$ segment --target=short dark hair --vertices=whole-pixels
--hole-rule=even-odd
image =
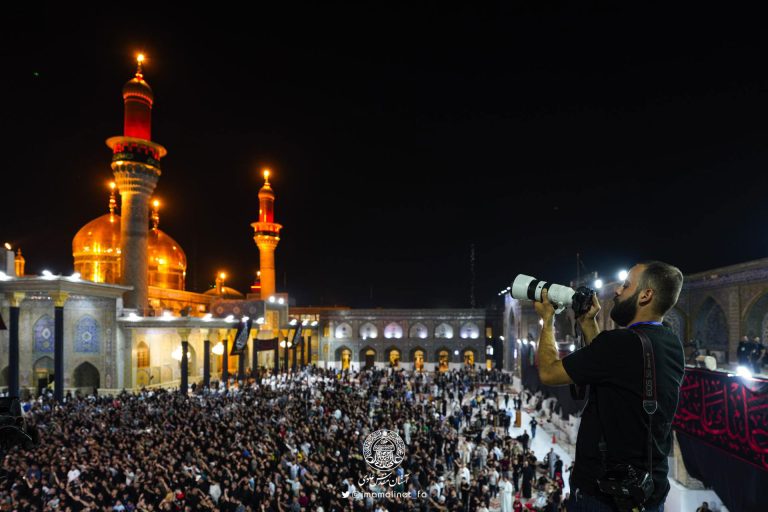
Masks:
[[[678,268],[669,264],[659,261],[647,261],[639,263],[644,266],[644,270],[640,278],[639,287],[643,289],[649,288],[654,290],[654,309],[656,313],[663,316],[677,303],[683,282],[683,274]]]

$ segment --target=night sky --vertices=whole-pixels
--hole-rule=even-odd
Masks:
[[[2,53],[2,153],[0,239],[23,247],[29,273],[72,271],[71,240],[81,225],[107,212],[110,153],[103,140],[122,133],[122,85],[134,75],[136,52],[146,52],[145,77],[155,92],[153,139],[168,148],[156,194],[162,200],[161,227],[181,244],[189,260],[187,289],[205,291],[220,268],[232,276],[227,284],[246,292],[259,263],[250,223],[256,219],[262,167],[272,168],[277,221],[285,226],[277,252],[278,291],[288,291],[300,305],[347,305],[355,307],[469,307],[471,278],[470,247],[475,246],[475,296],[479,307],[492,303],[518,272],[568,282],[576,273],[576,252],[582,253],[584,268],[608,278],[638,259],[663,259],[689,273],[763,257],[768,254],[768,42],[760,18],[748,13],[647,11],[505,7],[490,3],[450,8],[448,3],[375,4],[319,2],[312,6],[284,2],[282,12],[259,8],[247,11],[212,3],[204,10],[163,8],[165,3],[131,4],[77,11],[70,2],[53,7],[5,7]]]

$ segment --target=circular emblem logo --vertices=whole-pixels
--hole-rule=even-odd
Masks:
[[[375,470],[384,471],[391,471],[400,465],[404,459],[405,455],[405,444],[397,433],[393,431],[385,429],[381,429],[369,434],[366,438],[363,444],[363,455],[368,465]]]

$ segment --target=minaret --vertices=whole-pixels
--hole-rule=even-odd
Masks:
[[[260,253],[260,265],[261,299],[265,300],[275,293],[275,270],[274,253],[280,240],[279,235],[282,225],[274,223],[274,204],[275,196],[268,179],[270,174],[269,170],[264,170],[265,183],[258,193],[259,201],[259,217],[257,222],[252,223],[255,233],[254,239]]]
[[[25,274],[25,258],[23,257],[21,249],[17,248],[15,259],[15,275],[18,277],[23,277]]]
[[[133,286],[133,290],[125,294],[124,304],[126,308],[134,308],[143,313],[147,306],[148,296],[148,233],[149,201],[160,175],[160,159],[168,153],[164,147],[151,141],[151,112],[153,101],[153,92],[143,77],[142,66],[145,57],[140,54],[137,59],[138,65],[135,77],[127,82],[123,88],[124,110],[124,136],[111,137],[106,142],[113,152],[112,167],[121,198],[121,240],[122,284]]]

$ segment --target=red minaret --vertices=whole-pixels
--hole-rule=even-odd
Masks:
[[[137,71],[134,78],[128,81],[123,88],[124,110],[124,135],[128,137],[133,137],[151,141],[151,111],[154,99],[152,90],[148,83],[144,80],[142,67],[144,56],[140,54],[137,59],[138,63]]]
[[[129,285],[134,289],[125,294],[125,307],[137,309],[142,315],[147,306],[148,296],[148,243],[149,201],[161,174],[159,160],[167,154],[164,147],[151,141],[151,111],[154,93],[143,77],[142,65],[145,56],[139,55],[137,59],[138,65],[135,76],[123,86],[124,113],[124,136],[110,137],[106,142],[113,152],[112,167],[121,198],[121,246],[122,284]]]

